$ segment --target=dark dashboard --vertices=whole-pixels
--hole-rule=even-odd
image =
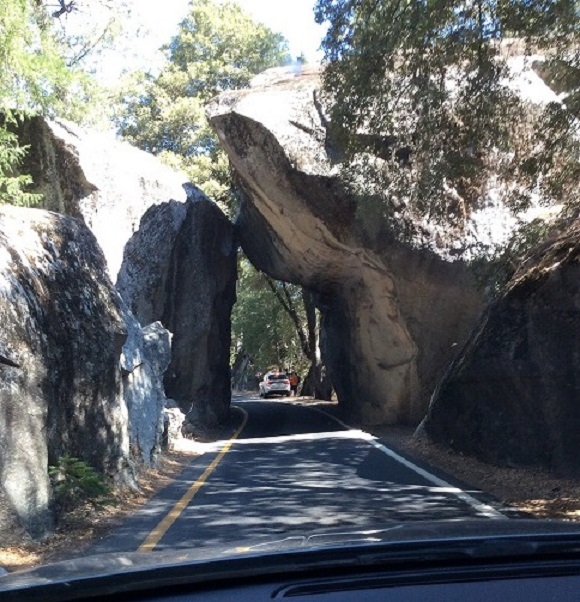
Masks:
[[[230,549],[213,550],[211,558],[204,549],[141,553],[113,554],[75,559],[27,571],[0,576],[0,600],[51,601],[105,599],[132,601],[258,601],[286,599],[317,601],[387,600],[391,602],[437,601],[454,602],[527,601],[532,602],[580,600],[580,528],[570,524],[521,520],[489,521],[438,525],[298,537]]]

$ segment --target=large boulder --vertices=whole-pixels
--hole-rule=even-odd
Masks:
[[[79,457],[120,484],[131,484],[133,478],[129,455],[128,413],[122,394],[119,360],[127,335],[121,300],[108,277],[104,257],[91,232],[79,220],[39,210],[2,207],[0,211],[0,363],[0,485],[19,518],[33,536],[42,537],[52,528],[48,467],[64,455]]]
[[[536,251],[515,274],[504,294],[487,309],[461,353],[453,363],[435,392],[423,428],[433,440],[492,463],[505,466],[546,468],[562,474],[578,476],[580,472],[580,406],[579,401],[580,385],[580,222],[576,222],[555,240],[551,240]]]
[[[174,354],[170,371],[175,377],[167,380],[168,392],[191,410],[192,398],[212,398],[220,381],[215,412],[208,410],[206,418],[222,417],[226,406],[227,357],[229,353],[229,314],[233,299],[225,293],[223,306],[220,301],[220,290],[231,277],[231,259],[235,253],[230,224],[213,203],[211,214],[217,221],[209,227],[205,218],[195,217],[195,228],[208,228],[207,233],[197,232],[188,241],[187,234],[179,232],[188,210],[186,176],[166,166],[156,157],[114,138],[112,134],[87,130],[69,122],[34,117],[24,119],[17,129],[20,142],[30,147],[21,170],[32,175],[35,191],[43,193],[42,208],[78,217],[91,229],[103,251],[112,281],[118,284],[139,322],[144,326],[159,320],[173,333]],[[146,238],[149,245],[146,253],[128,251],[132,261],[124,263],[122,283],[118,280],[127,245],[140,227],[139,240]],[[211,254],[218,248],[228,248],[229,266],[222,278],[221,250],[217,250],[215,270],[211,265]],[[176,260],[176,243],[189,258],[195,256],[190,274],[187,264]],[[170,270],[178,264],[185,278],[194,288],[186,290]],[[129,377],[128,403],[134,408],[131,397],[135,382]],[[211,304],[215,295],[215,310],[221,313],[214,323],[209,315],[214,309]],[[141,449],[142,434],[138,453],[147,461],[151,450]],[[197,375],[190,384],[186,372],[194,366]],[[149,210],[159,217],[153,222],[148,218],[142,219]],[[163,304],[176,301],[181,305],[174,310]],[[161,397],[155,397],[154,408],[161,404]],[[209,376],[201,376],[206,369],[204,360],[209,367]],[[207,265],[209,272],[203,273],[202,265]],[[210,331],[213,341],[205,340]],[[213,233],[218,240],[209,240]]]
[[[215,204],[194,186],[188,186],[188,199],[186,203],[170,202],[151,207],[142,218],[138,229],[127,244],[117,286],[124,300],[141,324],[157,320],[173,333],[171,361],[165,379],[166,394],[175,400],[192,421],[208,426],[213,426],[227,418],[231,398],[229,356],[231,323],[230,318],[235,296],[237,246],[232,224]]]
[[[30,117],[21,122],[17,131],[21,145],[28,145],[29,150],[21,166],[22,172],[32,174],[34,190],[43,194],[41,208],[78,217],[91,229],[104,253],[111,278],[115,282],[121,265],[125,243],[138,227],[142,216],[149,207],[173,199],[185,202],[186,195],[181,185],[188,180],[184,175],[164,165],[157,157],[116,139],[112,133],[92,131],[62,120],[50,120],[40,117]]]
[[[433,387],[457,349],[464,343],[482,307],[483,295],[452,243],[440,251],[431,239],[431,245],[415,240],[408,243],[396,242],[392,232],[383,230],[380,220],[364,214],[341,182],[335,163],[337,152],[328,133],[328,121],[319,99],[320,75],[315,69],[300,74],[276,71],[273,78],[262,76],[250,89],[225,93],[208,106],[209,118],[230,159],[243,194],[241,210],[236,224],[242,247],[253,264],[275,278],[299,284],[314,292],[325,326],[327,362],[339,400],[352,418],[368,423],[418,423],[424,415]]]

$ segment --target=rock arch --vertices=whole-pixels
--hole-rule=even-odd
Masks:
[[[482,295],[463,261],[449,261],[431,250],[394,242],[389,233],[381,232],[369,238],[357,217],[356,207],[342,185],[329,155],[324,117],[317,102],[318,74],[315,70],[298,77],[288,72],[248,90],[225,93],[208,106],[208,115],[235,171],[244,198],[236,224],[243,251],[256,266],[273,277],[303,285],[317,294],[328,343],[327,355],[331,376],[341,402],[356,420],[372,424],[418,423],[425,413],[432,388],[458,347],[464,342],[482,306]]]

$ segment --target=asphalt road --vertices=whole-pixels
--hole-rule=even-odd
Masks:
[[[114,533],[91,549],[91,553],[136,550],[146,541],[150,541],[149,550],[176,549],[203,546],[258,543],[297,534],[310,534],[328,527],[372,528],[408,521],[478,517],[503,518],[493,507],[476,492],[467,491],[446,477],[427,467],[420,467],[394,453],[369,434],[348,428],[317,406],[300,405],[286,400],[262,400],[255,398],[235,400],[239,415],[247,412],[247,423],[227,452],[219,454],[225,442],[207,447],[211,451],[195,459],[176,481],[161,492]],[[174,505],[193,487],[195,494],[183,509]],[[160,523],[173,508],[173,517]]]

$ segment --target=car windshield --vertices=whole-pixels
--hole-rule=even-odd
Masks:
[[[406,551],[409,560],[508,554],[496,539],[537,533],[562,544],[562,529],[573,529],[580,516],[579,357],[580,13],[577,2],[340,0],[269,1],[237,0],[0,0],[0,585],[27,569],[71,560],[78,571],[116,571],[228,558],[219,570],[248,576],[243,554],[263,555],[253,571],[298,554],[281,572],[307,558],[353,568]],[[356,560],[344,554],[366,544],[382,551]],[[515,554],[520,559],[544,548],[536,542]],[[66,563],[44,579],[66,581]],[[336,551],[316,558],[303,550],[331,548]],[[457,550],[463,536],[474,546]],[[473,543],[489,534],[489,544]]]

